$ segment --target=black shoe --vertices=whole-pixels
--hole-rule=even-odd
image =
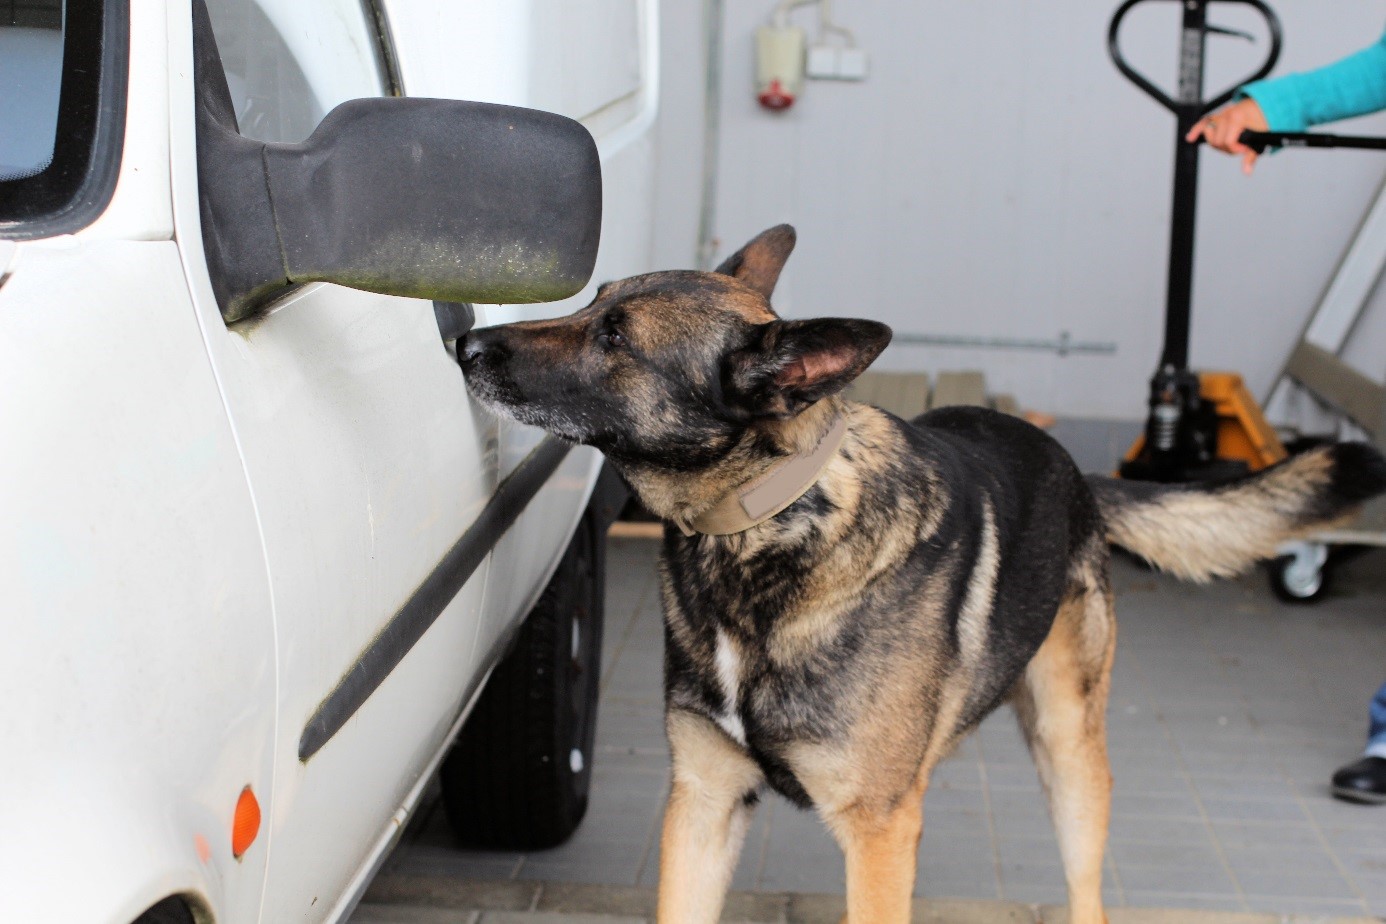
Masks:
[[[1349,801],[1368,804],[1386,804],[1386,758],[1369,756],[1338,770],[1332,777],[1332,791],[1336,797]]]

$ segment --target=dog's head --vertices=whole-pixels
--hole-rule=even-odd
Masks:
[[[618,463],[687,472],[718,461],[758,423],[791,418],[816,402],[845,388],[889,343],[891,329],[877,322],[845,319],[780,320],[768,301],[796,239],[792,227],[783,224],[762,233],[712,272],[668,271],[633,277],[601,286],[591,304],[571,315],[550,321],[526,322],[473,331],[460,346],[461,361],[471,392],[494,410],[567,439],[597,447]]]

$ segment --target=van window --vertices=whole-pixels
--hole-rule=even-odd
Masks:
[[[108,203],[118,175],[123,130],[129,38],[125,3],[118,0],[0,0],[0,236],[23,239],[76,231],[98,216]]]
[[[63,59],[63,0],[0,0],[0,87],[6,88],[0,94],[0,182],[27,178],[43,171],[52,163],[56,138]]]
[[[327,112],[344,100],[384,95],[386,89],[379,65],[375,27],[360,0],[294,0],[288,3],[265,0],[207,0],[207,6],[241,135],[260,141],[293,143],[307,139]]]

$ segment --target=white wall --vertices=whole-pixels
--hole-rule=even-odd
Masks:
[[[1024,405],[1075,416],[1139,418],[1161,343],[1172,170],[1174,118],[1120,77],[1106,56],[1105,34],[1115,3],[1102,0],[978,0],[838,0],[833,10],[871,55],[871,75],[865,83],[809,82],[797,105],[783,113],[766,112],[753,101],[752,30],[767,18],[773,0],[726,0],[719,188],[716,229],[724,256],[760,229],[784,220],[797,226],[800,241],[775,302],[788,317],[834,314],[876,317],[903,332],[1052,339],[1065,329],[1075,340],[1116,342],[1112,357],[892,345],[877,368],[982,368],[993,391],[1013,391]],[[1191,355],[1195,367],[1240,370],[1258,395],[1267,391],[1386,170],[1386,156],[1374,153],[1289,151],[1264,160],[1251,180],[1232,159],[1204,153]],[[703,0],[665,0],[657,261],[664,266],[693,266],[701,160]],[[1386,22],[1386,1],[1333,0],[1331,17],[1316,0],[1275,0],[1287,37],[1278,73],[1323,64],[1375,41]],[[1130,15],[1124,34],[1128,57],[1166,87],[1173,85],[1178,4],[1153,4]],[[1208,89],[1225,85],[1255,66],[1262,52],[1234,38],[1211,38]],[[1350,355],[1372,374],[1386,373],[1386,312],[1379,304]],[[1245,11],[1215,7],[1214,22],[1247,27],[1256,22]],[[1339,128],[1386,135],[1386,116],[1375,116]],[[813,11],[805,8],[795,18],[812,31]]]

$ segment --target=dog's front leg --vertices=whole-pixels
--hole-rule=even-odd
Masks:
[[[918,844],[922,831],[924,793],[928,776],[921,770],[914,784],[893,807],[874,806],[867,802],[858,802],[826,815],[826,820],[837,838],[846,857],[847,913],[843,921],[847,924],[905,924],[910,920]]]
[[[764,781],[759,767],[709,719],[686,711],[672,709],[666,719],[673,764],[673,782],[665,814],[661,849],[658,924],[717,924],[752,811],[753,797]]]

